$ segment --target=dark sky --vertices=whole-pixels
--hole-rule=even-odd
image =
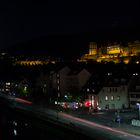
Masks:
[[[101,35],[104,30],[107,31],[119,30],[124,32],[129,30],[133,30],[138,32],[140,28],[140,6],[138,1],[134,1],[130,2],[121,0],[114,1],[98,0],[98,2],[94,1],[85,0],[84,2],[76,0],[71,1],[67,0],[50,0],[42,1],[44,0],[24,1],[21,0],[17,1],[9,0],[9,1],[4,0],[0,2],[0,20],[1,18],[0,27],[0,48],[9,47],[19,42],[24,41],[30,40],[34,38],[38,38],[41,36],[55,35],[76,34],[92,33],[95,35],[98,31]]]

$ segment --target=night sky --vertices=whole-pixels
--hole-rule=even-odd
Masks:
[[[139,39],[140,33],[140,15],[139,17],[140,9],[140,5],[138,1],[134,1],[130,2],[126,1],[122,2],[121,0],[113,1],[105,1],[98,0],[98,2],[94,2],[94,0],[90,1],[80,1],[76,0],[72,1],[66,0],[56,0],[36,1],[38,0],[30,1],[31,0],[25,1],[15,1],[11,0],[7,1],[5,0],[0,2],[0,20],[1,18],[0,27],[0,48],[5,48],[10,47],[17,44],[21,42],[25,42],[29,40],[41,38],[41,37],[46,38],[53,35],[57,38],[56,36],[71,35],[82,35],[89,34],[94,37],[100,39],[100,35],[103,39],[107,34],[109,39],[113,34],[117,33],[118,36],[124,36],[126,35],[135,36]]]

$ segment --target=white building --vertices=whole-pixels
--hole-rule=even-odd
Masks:
[[[117,109],[128,108],[129,104],[128,103],[128,86],[126,85],[122,85],[118,86],[104,86],[100,92],[99,91],[98,98],[98,103],[100,108],[103,109]]]

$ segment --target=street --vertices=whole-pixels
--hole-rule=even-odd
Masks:
[[[73,131],[92,137],[90,138],[96,139],[94,138],[100,139],[115,140],[113,139],[124,140],[139,140],[140,138],[138,135],[135,135],[129,132],[127,132],[117,128],[114,128],[110,123],[110,126],[107,126],[102,122],[99,123],[97,118],[95,119],[91,119],[95,117],[93,116],[88,117],[85,115],[86,116],[78,115],[73,113],[69,114],[61,111],[59,110],[47,108],[46,106],[39,106],[32,104],[28,104],[24,102],[22,103],[14,100],[14,109],[18,109],[23,111],[21,112],[26,112],[34,114],[36,116],[41,119],[46,120],[51,120],[52,122],[56,122],[62,124],[66,126],[69,126],[75,130]]]

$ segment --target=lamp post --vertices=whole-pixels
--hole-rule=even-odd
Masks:
[[[57,121],[58,119],[59,108],[59,104],[58,104],[60,96],[60,92],[58,92],[57,97]]]
[[[139,111],[138,118],[140,121],[140,103],[136,103],[136,106],[137,104]]]

